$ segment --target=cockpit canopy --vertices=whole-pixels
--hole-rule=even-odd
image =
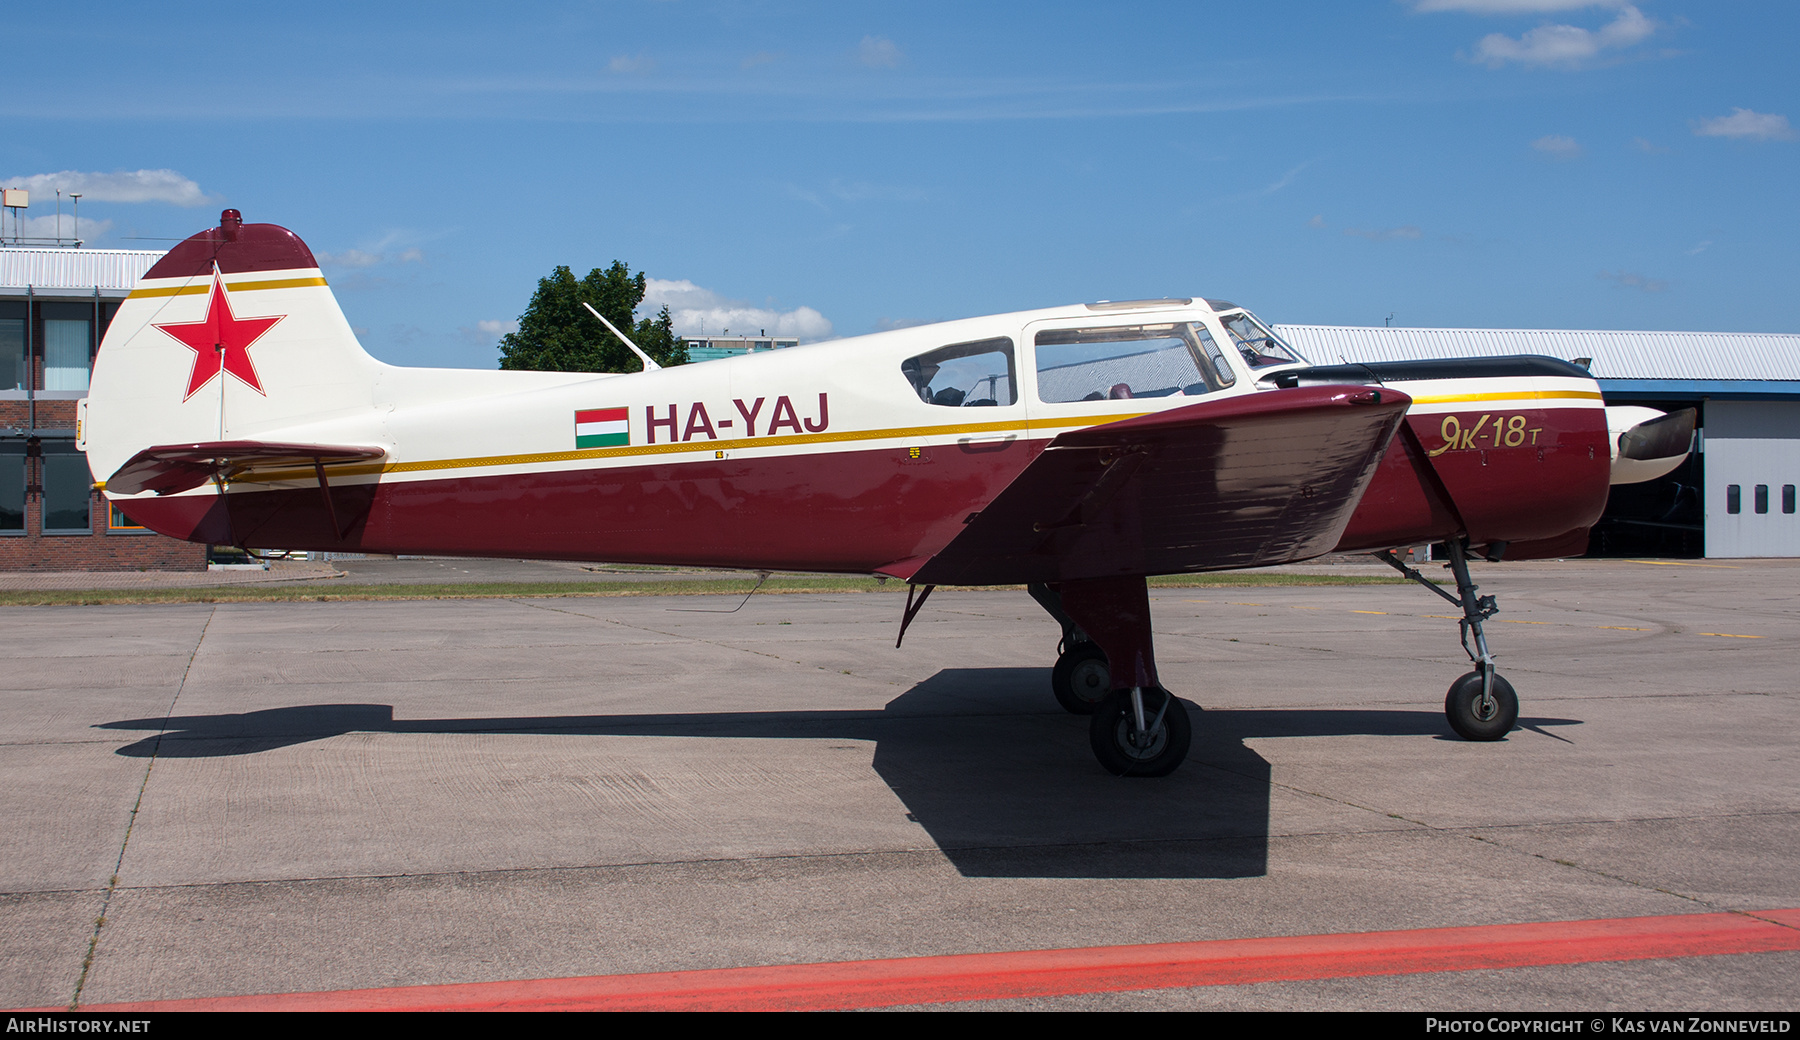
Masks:
[[[907,383],[922,402],[941,407],[1009,406],[1018,402],[1017,354],[1023,352],[1036,375],[1037,399],[1047,404],[1202,395],[1237,385],[1238,371],[1214,333],[1220,327],[1249,371],[1304,362],[1297,353],[1252,315],[1230,304],[1230,310],[1220,314],[1218,327],[1202,320],[1108,324],[1094,323],[1065,328],[1039,328],[1024,351],[1017,351],[1012,337],[994,337],[943,346],[905,359],[900,366]]]

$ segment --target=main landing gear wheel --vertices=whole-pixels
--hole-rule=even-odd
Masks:
[[[1159,688],[1146,688],[1141,692],[1145,725],[1140,730],[1131,690],[1113,690],[1102,700],[1090,720],[1090,743],[1101,765],[1117,776],[1161,777],[1173,772],[1184,760],[1191,742],[1191,724],[1185,707],[1171,694]]]
[[[1052,688],[1058,702],[1068,712],[1078,715],[1092,715],[1110,691],[1110,671],[1107,657],[1095,643],[1077,643],[1059,657],[1052,672]]]
[[[1505,737],[1514,727],[1518,718],[1519,706],[1516,694],[1509,682],[1496,673],[1492,680],[1491,698],[1484,697],[1482,672],[1476,671],[1465,674],[1450,687],[1445,704],[1445,710],[1450,725],[1457,734],[1470,741],[1496,741]]]

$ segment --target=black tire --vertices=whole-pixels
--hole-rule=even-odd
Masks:
[[[1184,760],[1190,747],[1192,732],[1186,706],[1165,690],[1150,688],[1144,690],[1143,697],[1147,723],[1169,702],[1160,726],[1146,747],[1135,747],[1130,740],[1135,721],[1129,690],[1111,691],[1090,718],[1090,741],[1094,752],[1103,768],[1117,776],[1161,777],[1173,772]]]
[[[1494,703],[1491,711],[1482,712],[1483,679],[1480,672],[1470,672],[1458,679],[1449,689],[1445,704],[1445,712],[1450,725],[1457,734],[1470,741],[1496,741],[1504,738],[1516,726],[1519,708],[1517,696],[1509,682],[1497,674],[1493,677],[1492,694]]]
[[[1073,714],[1084,716],[1092,715],[1110,691],[1110,671],[1106,656],[1095,643],[1079,643],[1060,656],[1052,672],[1052,688],[1058,702],[1065,710]]]

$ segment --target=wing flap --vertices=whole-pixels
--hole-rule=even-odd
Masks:
[[[1179,573],[1273,565],[1318,556],[1334,547],[1405,413],[1411,398],[1391,389],[1341,385],[1270,391],[1175,409],[1060,435],[952,541],[909,577],[919,584],[995,584],[1069,580],[1127,574]]]
[[[104,490],[126,496],[148,491],[163,495],[189,490],[215,480],[232,480],[252,470],[302,470],[306,475],[346,464],[364,463],[385,457],[387,451],[380,447],[241,441],[219,441],[149,447],[137,453],[105,481]]]

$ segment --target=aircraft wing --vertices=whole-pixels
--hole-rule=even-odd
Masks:
[[[1412,400],[1398,391],[1362,386],[1332,386],[1268,391],[1175,409],[1061,434],[946,546],[904,578],[918,584],[1001,584],[1230,569],[1280,564],[1321,555],[1335,546]]]
[[[137,453],[104,482],[107,491],[126,495],[149,491],[167,495],[198,487],[215,479],[230,480],[250,469],[300,469],[305,477],[329,467],[383,458],[387,451],[378,447],[235,441],[219,441],[149,447]]]

